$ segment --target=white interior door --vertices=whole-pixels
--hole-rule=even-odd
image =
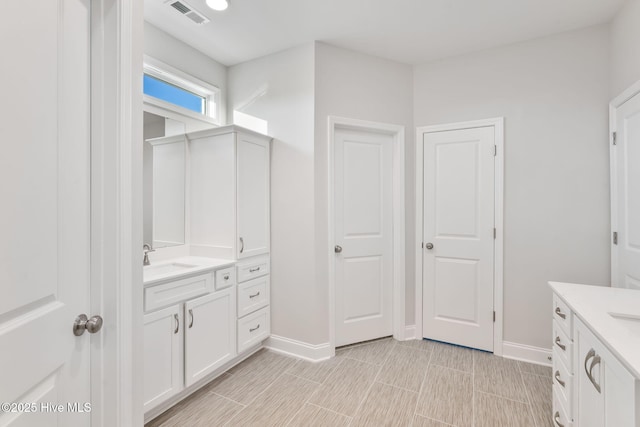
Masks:
[[[424,178],[423,233],[423,333],[423,337],[489,351],[493,350],[494,222],[494,127],[481,127],[477,128],[427,133],[423,135],[424,151]]]
[[[614,229],[617,233],[617,244],[611,248],[616,254],[615,261],[612,267],[614,285],[627,288],[640,289],[640,93],[616,109],[616,146],[614,147],[615,167],[612,171],[612,176],[616,216]]]
[[[334,183],[335,241],[337,251],[335,257],[335,345],[339,346],[391,335],[393,330],[392,309],[393,263],[393,196],[392,192],[393,136],[359,130],[337,129],[335,133]]]
[[[5,2],[0,17],[0,36],[3,65],[0,69],[2,92],[0,107],[2,146],[3,153],[0,157],[0,196],[2,203],[0,226],[0,281],[2,292],[0,302],[0,401],[21,404],[0,410],[0,425],[25,426],[88,426],[91,418],[83,403],[90,403],[89,334],[77,337],[72,334],[72,325],[77,315],[86,311],[89,306],[90,220],[90,61],[90,0],[33,0],[27,5],[22,2]]]

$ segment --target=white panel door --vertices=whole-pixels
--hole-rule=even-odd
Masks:
[[[423,252],[423,335],[427,338],[490,351],[493,347],[494,189],[494,127],[477,128],[428,133],[424,133],[424,172],[423,241],[425,245]]]
[[[72,413],[74,403],[82,404],[91,402],[89,367],[90,335],[74,336],[72,330],[74,319],[89,308],[90,252],[90,61],[90,27],[89,0],[35,0],[26,4],[22,2],[4,2],[0,20],[0,40],[3,64],[0,70],[2,93],[0,100],[0,133],[2,137],[2,154],[0,158],[0,237],[0,288],[0,402],[35,403],[35,413],[26,413],[22,410],[0,412],[0,425],[41,426],[87,426],[90,421],[90,413]],[[47,411],[50,405],[63,405],[63,411]]]
[[[237,255],[239,259],[262,254],[269,252],[269,234],[270,230],[269,209],[270,174],[269,169],[269,142],[263,139],[246,134],[237,133],[237,203],[238,251]]]
[[[612,179],[614,183],[615,199],[617,214],[617,226],[618,242],[611,249],[617,253],[617,263],[612,266],[614,286],[636,289],[640,289],[640,93],[619,107],[616,111],[616,123],[617,139],[615,149],[615,167],[612,173]]]
[[[185,304],[185,385],[190,386],[224,364],[235,356],[236,334],[236,290],[234,286],[187,302]]]
[[[393,241],[392,216],[393,203],[392,184],[393,136],[357,130],[335,129],[334,183],[335,241],[337,248],[335,259],[335,345],[339,346],[392,335]]]

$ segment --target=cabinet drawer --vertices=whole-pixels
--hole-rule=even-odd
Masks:
[[[144,289],[144,297],[145,311],[150,311],[167,306],[214,291],[213,290],[213,277],[211,273],[186,278],[148,287]]]
[[[554,359],[553,370],[553,393],[562,403],[568,417],[572,418],[573,388],[573,375],[568,370],[562,361],[560,355],[559,357],[558,352],[554,347],[553,352]]]
[[[218,290],[224,289],[236,283],[236,276],[235,267],[228,267],[228,268],[217,270],[215,273],[215,289]]]
[[[257,277],[263,276],[269,273],[270,270],[269,265],[269,257],[257,257],[245,262],[239,263],[237,266],[237,279],[239,283],[247,281]]]
[[[557,427],[573,427],[573,422],[572,418],[568,416],[566,411],[561,402],[558,398],[554,392],[553,401],[553,406],[552,413],[553,425]]]
[[[573,314],[568,306],[555,294],[553,296],[553,317],[558,326],[562,329],[569,339],[573,339]]]
[[[259,309],[268,305],[269,303],[269,276],[264,276],[240,284],[238,287],[238,296],[237,301],[238,317],[242,317]]]
[[[573,366],[573,342],[564,332],[559,326],[554,319],[553,326],[553,347],[554,353],[565,365],[570,373],[574,373]]]
[[[270,333],[270,311],[268,306],[258,311],[243,318],[238,320],[238,353],[240,353],[259,343],[268,337]]]

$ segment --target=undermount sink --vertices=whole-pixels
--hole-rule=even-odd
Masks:
[[[640,336],[640,314],[635,314],[615,313],[609,312],[608,314],[613,318],[618,321],[624,326],[635,334],[637,334]]]
[[[193,268],[198,266],[193,264],[179,263],[170,263],[168,264],[155,265],[148,266],[144,268],[144,276],[155,276],[182,271]]]

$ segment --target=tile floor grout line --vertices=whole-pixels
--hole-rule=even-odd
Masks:
[[[244,410],[244,408],[249,405],[247,405],[240,402],[234,400],[226,396],[220,394],[213,391],[208,391],[207,394],[212,394],[227,400],[234,403],[242,406]]]
[[[426,381],[426,376],[428,372],[430,369],[431,364],[431,360],[433,356],[433,352],[431,352],[429,356],[429,361],[427,364],[427,369],[426,367],[424,374],[423,372],[423,377],[418,393],[418,400],[416,404],[416,406],[414,410],[414,416],[412,420],[412,425],[413,423],[413,419],[414,421],[417,415],[422,416],[417,413],[418,409],[418,403],[422,394],[423,389]]]
[[[375,383],[381,384],[387,386],[388,386],[404,391],[410,392],[416,394],[420,393],[419,392],[403,387],[392,384],[386,383],[385,382],[376,380]]]
[[[472,374],[471,381],[472,385],[471,406],[471,410],[472,408],[471,415],[472,413],[471,422],[471,427],[475,427],[476,421],[476,411],[475,404],[476,398],[475,400],[476,394],[475,396],[476,391],[475,389],[476,371],[475,366],[477,357],[475,351],[472,355]]]
[[[310,402],[307,402],[308,405],[314,406],[323,410],[325,410],[333,413],[347,418],[352,419],[353,417],[343,413],[327,408],[321,406]]]
[[[524,380],[524,377],[522,373],[520,373],[520,378],[523,385],[528,404],[527,404],[533,425],[535,427],[537,426],[537,422],[533,412],[533,406],[530,398],[529,397],[529,392],[527,388],[527,386]]]
[[[507,397],[495,393],[484,391],[478,390],[478,393],[482,393],[491,396],[496,397],[520,404],[529,405],[528,400],[526,401],[517,400]]]
[[[394,342],[389,350],[387,355],[383,363],[378,368],[378,370],[371,384],[361,400],[354,414],[352,419],[347,426],[351,426],[351,424],[356,418],[362,406],[368,397],[382,369],[391,356],[393,349],[397,344]]]
[[[341,415],[347,416],[349,415],[343,414],[338,412],[310,402],[314,395],[318,393],[323,386],[324,384],[323,382],[307,399],[304,403],[313,405],[323,409],[329,410],[333,412],[337,413]],[[337,363],[332,372],[326,377],[325,381],[333,374],[338,367],[344,363],[345,358],[344,358],[338,363]]]

